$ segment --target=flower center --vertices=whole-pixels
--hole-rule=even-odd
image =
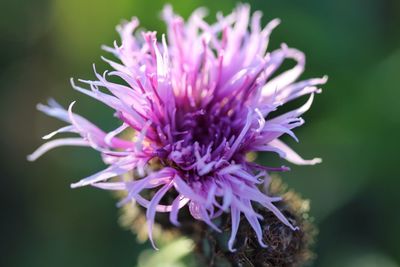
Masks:
[[[241,127],[243,127],[243,120],[233,110],[225,111],[221,109],[215,110],[210,110],[200,109],[188,112],[181,111],[177,111],[176,116],[176,131],[173,135],[173,144],[159,152],[160,158],[164,158],[165,165],[172,166],[180,170],[183,176],[192,177],[189,179],[195,179],[213,174],[216,169],[230,165],[224,156],[235,138],[240,132]]]

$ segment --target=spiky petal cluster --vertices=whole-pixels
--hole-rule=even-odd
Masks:
[[[45,136],[45,140],[57,134],[68,132],[77,133],[81,137],[55,139],[43,145],[28,158],[33,161],[50,149],[60,146],[87,146],[99,151],[108,167],[104,170],[73,184],[73,188],[89,185],[108,190],[124,190],[128,194],[121,204],[133,201],[146,208],[150,239],[156,212],[168,212],[172,223],[179,226],[178,211],[187,204],[193,217],[206,223],[218,231],[218,227],[212,221],[223,212],[231,212],[232,231],[228,246],[232,250],[241,215],[243,213],[257,235],[259,243],[263,245],[260,223],[262,216],[256,213],[252,206],[255,202],[273,212],[283,223],[295,229],[273,203],[280,198],[267,196],[259,191],[258,186],[269,171],[284,171],[286,167],[275,168],[262,166],[246,160],[246,154],[250,152],[266,151],[278,153],[281,157],[295,164],[316,164],[320,159],[304,160],[278,138],[286,133],[297,140],[292,130],[305,122],[299,117],[310,108],[314,94],[320,92],[316,86],[326,82],[326,77],[295,82],[304,69],[305,59],[303,53],[284,44],[278,49],[271,52],[266,51],[271,31],[280,23],[274,19],[264,28],[260,27],[261,12],[255,12],[251,17],[249,5],[240,5],[228,16],[217,15],[217,23],[210,25],[203,20],[206,12],[202,9],[195,10],[186,23],[167,6],[162,13],[167,25],[167,35],[158,40],[155,32],[143,32],[133,35],[139,24],[136,18],[117,27],[123,43],[104,48],[118,58],[119,62],[104,59],[114,70],[101,75],[96,72],[97,81],[79,80],[91,88],[85,89],[72,83],[75,89],[101,102],[115,110],[115,116],[121,120],[122,125],[113,131],[106,133],[90,122],[72,111],[73,102],[67,111],[53,100],[47,105],[38,105],[38,109],[49,115],[65,121],[69,125]],[[311,95],[306,104],[297,109],[271,119],[270,113],[285,103],[304,95]],[[271,78],[285,59],[295,60],[296,64],[293,68]],[[127,129],[135,129],[135,137],[131,140],[125,140],[118,136]],[[121,178],[111,179],[129,172],[135,173],[136,178],[128,181]],[[140,193],[144,190],[154,191],[151,199],[145,199]],[[167,194],[176,195],[172,203],[164,203],[163,197]],[[123,82],[115,83],[106,79],[113,75]],[[159,169],[151,168],[151,162],[158,162]]]

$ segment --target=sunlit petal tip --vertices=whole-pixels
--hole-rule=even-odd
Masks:
[[[73,189],[85,186],[85,184],[81,182],[76,182],[78,183],[74,183],[70,184],[70,188]]]
[[[37,159],[32,155],[34,154],[31,154],[27,156],[27,160],[31,162],[35,161]]]
[[[315,158],[310,161],[311,163],[311,165],[319,164],[322,163],[323,159],[322,161],[322,158]]]

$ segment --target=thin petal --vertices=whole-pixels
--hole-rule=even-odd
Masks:
[[[314,98],[314,94],[311,94],[309,98],[306,103],[301,106],[301,107],[274,118],[267,121],[267,122],[272,123],[281,123],[286,120],[291,118],[295,118],[300,116],[310,109],[311,106]]]
[[[156,207],[162,198],[166,193],[172,186],[172,183],[170,182],[157,191],[153,197],[148,207],[147,208],[146,215],[148,227],[148,231],[149,239],[154,249],[158,250],[154,242],[152,233],[156,211]]]
[[[171,212],[170,213],[169,218],[172,224],[177,225],[175,226],[180,226],[180,224],[178,220],[178,213],[180,206],[181,202],[184,200],[190,200],[188,199],[183,197],[183,195],[178,195],[178,197],[176,197],[172,204]]]
[[[301,157],[297,153],[284,143],[278,139],[275,139],[269,143],[269,145],[277,148],[285,153],[285,156],[282,157],[286,159],[286,160],[294,164],[299,165],[314,165],[322,162],[322,159],[318,158],[314,158],[310,160],[306,160]]]
[[[64,133],[68,132],[77,133],[77,132],[74,127],[75,126],[69,125],[67,126],[65,126],[44,136],[43,135],[42,139],[46,140],[50,139],[59,133]]]
[[[233,206],[231,208],[231,231],[231,235],[228,242],[228,247],[231,252],[235,252],[237,250],[233,248],[233,246],[236,236],[239,227],[240,217],[240,210]]]
[[[50,141],[46,143],[41,146],[35,151],[31,154],[26,158],[30,161],[34,161],[50,150],[61,146],[79,146],[90,147],[89,143],[81,138],[63,138],[61,139],[57,139]]]
[[[267,246],[263,241],[263,235],[260,223],[259,222],[253,211],[253,213],[245,212],[244,214],[249,223],[255,232],[259,243],[262,247],[266,248]],[[243,201],[246,206],[250,209],[252,210],[251,206],[250,201]]]
[[[297,62],[296,66],[289,70],[284,72],[268,82],[263,89],[263,95],[271,95],[272,92],[280,90],[286,86],[294,82],[300,75],[304,70],[305,62],[305,58],[304,54],[300,51],[292,48],[288,48],[284,45],[282,49],[284,51],[285,57],[293,59]]]
[[[189,198],[194,201],[202,203],[206,203],[206,199],[205,199],[201,196],[193,191],[191,187],[188,186],[186,182],[182,180],[179,176],[175,176],[173,182],[174,180],[174,185],[177,191],[181,194],[188,198]]]
[[[132,169],[132,165],[112,165],[102,171],[99,172],[81,180],[79,182],[71,184],[71,188],[75,188],[84,186],[97,183],[98,182],[104,181],[110,178],[121,175],[131,170]]]

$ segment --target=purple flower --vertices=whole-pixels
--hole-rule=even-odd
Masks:
[[[300,165],[319,163],[321,159],[304,160],[278,138],[286,133],[298,141],[292,130],[304,123],[300,116],[310,108],[314,94],[321,91],[315,86],[326,83],[327,77],[316,78],[295,82],[304,70],[305,58],[303,53],[284,44],[277,50],[266,52],[270,33],[280,23],[276,18],[264,28],[260,27],[261,12],[255,12],[251,17],[249,5],[240,5],[228,16],[217,15],[217,23],[210,25],[203,20],[205,13],[204,9],[195,10],[187,22],[173,13],[169,5],[163,10],[163,17],[167,25],[167,33],[158,40],[155,32],[140,32],[134,35],[139,23],[136,18],[117,27],[122,40],[121,44],[103,48],[118,58],[118,62],[104,59],[114,70],[100,75],[95,71],[97,80],[79,80],[91,89],[85,89],[71,82],[75,89],[101,102],[115,110],[115,115],[121,122],[121,126],[107,133],[72,111],[74,101],[67,111],[53,100],[46,105],[39,104],[38,109],[46,114],[65,121],[68,125],[44,137],[48,139],[59,133],[76,133],[81,137],[56,139],[46,143],[29,156],[29,160],[35,160],[50,149],[61,146],[86,146],[98,150],[109,167],[70,186],[74,188],[88,185],[109,190],[124,190],[127,194],[120,204],[134,202],[146,208],[150,240],[153,244],[152,231],[156,212],[168,212],[172,223],[179,226],[178,211],[187,204],[193,217],[206,223],[215,230],[220,231],[212,220],[225,212],[230,212],[232,231],[228,246],[232,251],[242,213],[254,229],[260,244],[264,246],[260,224],[261,217],[252,207],[255,202],[271,211],[285,224],[295,229],[273,203],[281,198],[267,196],[259,190],[259,185],[263,183],[270,171],[286,171],[288,167],[266,167],[246,160],[246,153],[262,151],[273,152],[290,162]],[[284,104],[303,95],[309,95],[308,101],[298,109],[274,117],[269,114]],[[295,60],[296,64],[293,68],[272,77],[285,59]],[[159,203],[169,191],[177,195],[172,203]],[[123,139],[120,134],[132,128],[135,133],[133,140]],[[144,190],[154,190],[152,199],[145,199],[140,193]],[[127,181],[120,176],[127,173],[137,178]],[[116,83],[109,81],[107,77],[115,77],[124,82]],[[157,162],[158,168],[153,167],[153,162]]]

